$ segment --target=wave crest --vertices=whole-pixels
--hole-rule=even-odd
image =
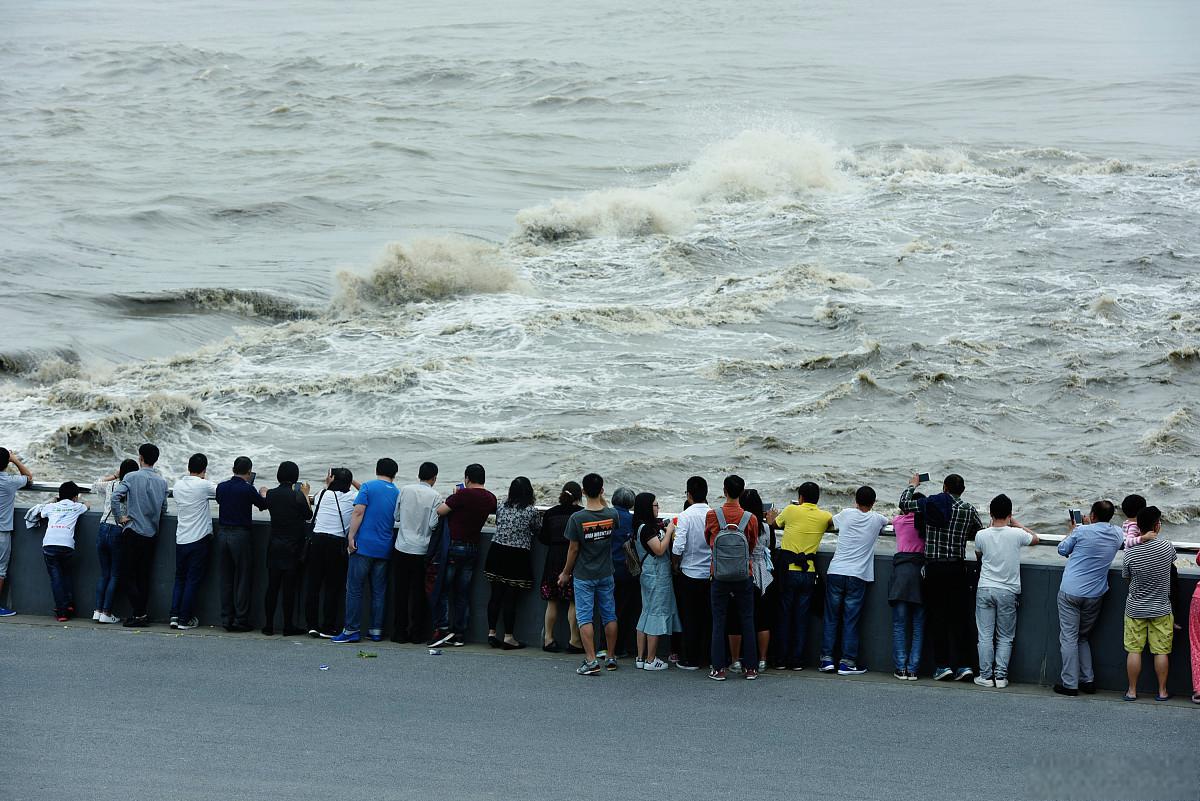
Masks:
[[[185,309],[224,312],[276,321],[285,321],[315,318],[317,312],[289,299],[263,291],[235,289],[201,287],[142,294],[112,296],[116,303],[134,311],[148,310],[166,312]]]
[[[81,387],[51,390],[46,397],[47,402],[75,410],[101,412],[100,416],[92,420],[62,425],[35,448],[41,458],[48,458],[65,448],[84,448],[116,451],[136,439],[144,440],[157,437],[185,423],[210,430],[210,425],[199,416],[200,403],[190,397],[176,393],[156,392],[136,398],[122,397],[91,392]]]

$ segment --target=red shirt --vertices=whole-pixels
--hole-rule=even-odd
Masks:
[[[739,504],[735,502],[724,504],[721,508],[727,523],[731,525],[737,525],[745,512]],[[715,510],[711,509],[707,512],[705,530],[706,540],[710,548],[720,528]],[[756,546],[759,530],[759,520],[751,513],[745,532],[748,543],[748,551],[752,553]],[[747,575],[751,574],[751,563],[748,562]],[[710,572],[716,568],[710,565]]]
[[[446,504],[452,510],[448,517],[448,527],[451,541],[468,543],[474,545],[479,543],[481,530],[490,515],[495,514],[497,507],[497,500],[494,494],[481,487],[470,487],[457,491],[446,499]]]

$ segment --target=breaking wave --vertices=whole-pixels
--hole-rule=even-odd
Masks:
[[[1195,427],[1195,419],[1188,408],[1179,408],[1167,416],[1159,427],[1146,433],[1141,442],[1143,451],[1154,453],[1185,451],[1189,452],[1195,448],[1196,442],[1191,435]]]
[[[150,311],[158,313],[188,310],[224,312],[250,317],[258,317],[274,321],[286,321],[316,317],[318,312],[286,298],[263,291],[219,288],[189,288],[145,294],[115,295],[109,300],[133,312]]]
[[[154,392],[138,398],[123,397],[91,392],[80,388],[63,388],[50,391],[45,398],[49,403],[71,409],[98,412],[101,416],[87,421],[64,424],[37,445],[36,450],[44,458],[63,448],[108,450],[115,451],[137,440],[159,437],[184,425],[208,429],[212,427],[199,416],[200,402],[181,394],[164,392]]]
[[[80,373],[80,359],[78,353],[68,348],[45,350],[34,349],[5,353],[0,353],[0,374],[9,374],[37,384],[50,384],[64,379],[78,377]]]

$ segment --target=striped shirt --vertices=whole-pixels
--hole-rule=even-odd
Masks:
[[[952,495],[953,500],[948,524],[945,528],[931,525],[926,520],[925,545],[925,555],[927,559],[938,561],[965,559],[966,544],[982,527],[977,511],[972,505]],[[918,499],[912,497],[916,491],[916,487],[909,485],[902,493],[898,506],[902,512],[916,512],[919,508]]]
[[[1136,619],[1147,619],[1165,616],[1172,612],[1169,595],[1171,567],[1176,557],[1176,549],[1170,541],[1160,537],[1136,546],[1125,551],[1122,572],[1123,577],[1130,579],[1125,611],[1126,616]]]

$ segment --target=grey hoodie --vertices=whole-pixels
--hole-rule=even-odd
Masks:
[[[131,520],[122,527],[129,529],[142,536],[150,538],[156,536],[162,518],[167,512],[167,483],[155,467],[142,467],[137,471],[129,473],[124,479],[116,484],[110,499],[110,508],[117,520],[126,513]]]

